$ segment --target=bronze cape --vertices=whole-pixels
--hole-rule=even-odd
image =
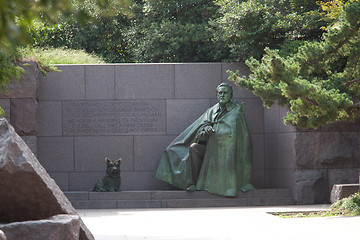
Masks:
[[[184,190],[191,184],[195,184],[197,190],[205,190],[211,193],[226,196],[237,196],[238,190],[246,191],[254,188],[251,183],[252,159],[252,147],[251,140],[245,118],[245,105],[231,101],[226,106],[227,111],[219,118],[214,121],[216,114],[219,109],[219,103],[210,108],[199,118],[178,136],[167,148],[163,153],[162,156],[154,173],[154,177],[169,183],[174,186]],[[215,131],[207,140],[206,149],[201,168],[197,182],[192,179],[191,164],[189,164],[189,146],[196,141],[196,135],[207,125],[211,125]]]

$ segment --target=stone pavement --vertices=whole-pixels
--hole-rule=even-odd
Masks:
[[[102,209],[78,210],[79,214],[94,236],[96,240],[175,240],[226,240],[249,239],[303,240],[320,239],[332,240],[345,239],[355,239],[359,237],[360,217],[328,217],[306,218],[281,218],[267,213],[270,212],[297,211],[306,211],[326,209],[329,205],[307,205],[305,206],[285,206],[263,207],[217,208],[170,209]]]

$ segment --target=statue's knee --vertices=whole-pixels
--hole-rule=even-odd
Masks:
[[[204,154],[205,150],[205,146],[201,144],[196,143],[192,143],[189,148],[190,155],[192,153],[196,153],[198,155],[202,156]]]

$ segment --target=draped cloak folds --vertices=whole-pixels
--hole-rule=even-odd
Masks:
[[[196,190],[205,190],[211,193],[226,196],[237,196],[238,190],[246,191],[254,188],[251,183],[252,159],[252,146],[250,136],[245,118],[245,103],[239,104],[233,101],[226,104],[226,112],[216,119],[216,115],[219,109],[219,103],[210,108],[201,116],[178,136],[167,148],[163,153],[157,167],[154,172],[154,177],[169,183],[174,186],[184,190],[190,185],[196,185]],[[189,148],[192,143],[196,142],[196,135],[208,125],[212,126],[215,132],[209,135],[206,145],[205,153],[198,178],[196,183],[192,178],[192,171],[191,164],[189,160]]]

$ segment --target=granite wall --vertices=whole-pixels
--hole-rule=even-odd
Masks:
[[[123,158],[122,169],[122,190],[151,190],[166,187],[164,183],[151,177],[162,152],[171,141],[208,108],[216,103],[216,86],[222,82],[228,82],[226,70],[240,70],[240,74],[247,75],[247,69],[242,64],[222,63],[181,63],[176,64],[118,64],[96,65],[58,65],[60,72],[49,73],[46,77],[40,75],[34,64],[29,64],[29,74],[18,83],[13,83],[10,89],[25,88],[26,92],[17,90],[1,95],[0,103],[18,132],[31,145],[39,160],[63,191],[85,191],[91,189],[97,180],[103,177],[105,169],[104,158],[116,159]],[[246,102],[246,116],[253,143],[253,183],[258,188],[288,188],[294,190],[294,196],[298,203],[317,203],[328,202],[328,195],[333,183],[352,183],[360,166],[357,148],[359,139],[356,124],[349,128],[342,125],[328,126],[317,131],[299,131],[283,124],[282,119],[287,110],[276,105],[268,109],[263,108],[260,100],[250,92],[234,87],[234,99]],[[35,78],[40,78],[40,84],[36,83]]]
[[[59,65],[60,72],[51,73],[40,79],[38,122],[38,159],[64,191],[76,191],[89,190],[104,174],[105,167],[104,158],[117,159],[122,156],[122,190],[144,190],[159,189],[166,187],[164,183],[152,178],[152,173],[163,151],[171,141],[208,108],[216,103],[216,86],[222,82],[228,82],[226,69],[238,70],[245,75],[249,73],[242,64],[220,63],[185,63],[183,64],[127,64],[105,65]],[[250,92],[234,87],[234,99],[246,102],[246,116],[254,146],[253,173],[253,184],[259,188],[287,188],[292,186],[294,172],[293,156],[294,152],[289,140],[294,136],[293,130],[283,125],[280,118],[283,111],[278,107],[265,111],[260,100]],[[290,147],[284,152],[283,144]]]

